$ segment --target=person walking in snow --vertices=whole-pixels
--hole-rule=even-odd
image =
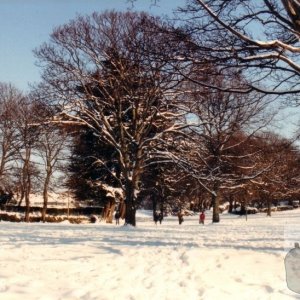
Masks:
[[[156,226],[157,224],[157,223],[159,220],[159,214],[156,210],[154,214],[154,220]]]
[[[163,219],[163,215],[161,211],[158,215],[158,220],[161,225]]]
[[[199,224],[203,224],[204,225],[205,218],[205,214],[204,210],[203,210],[200,215],[199,218]]]
[[[184,219],[183,218],[183,214],[181,210],[178,212],[178,217],[179,225],[181,225],[183,223]]]
[[[116,211],[115,214],[116,225],[119,225],[120,213],[119,211]]]

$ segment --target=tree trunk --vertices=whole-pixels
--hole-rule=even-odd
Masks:
[[[212,193],[212,202],[213,210],[212,221],[213,223],[217,223],[220,222],[219,209],[219,199],[217,195],[217,193],[216,191],[213,195]]]
[[[45,224],[46,217],[46,215],[48,200],[48,188],[49,186],[51,173],[49,173],[47,172],[45,181],[44,185],[43,194],[43,201],[42,216],[42,220]]]
[[[106,209],[105,207],[106,212],[105,217],[106,223],[113,223],[113,216],[115,208],[115,200],[114,198],[110,198],[108,201],[107,205],[106,203]]]
[[[2,154],[0,166],[0,177],[2,177],[4,172],[5,164],[5,156],[6,154],[2,148]]]
[[[20,207],[23,201],[25,195],[24,190],[24,189],[25,188],[21,187],[20,199],[18,203],[19,208]]]
[[[229,197],[229,206],[228,213],[232,213],[233,209],[233,198],[231,194]]]
[[[122,220],[125,219],[126,211],[126,207],[124,199],[122,199],[119,205],[120,217]]]
[[[110,213],[110,206],[109,202],[110,201],[106,202],[104,209],[102,213],[102,219],[106,220],[104,221],[106,222]]]
[[[29,198],[26,194],[25,196],[25,201],[26,205],[25,214],[25,222],[29,222],[30,220],[30,207]]]
[[[267,200],[267,216],[271,216],[271,202],[269,198]]]
[[[31,183],[30,164],[30,159],[31,151],[30,149],[26,149],[24,164],[23,168],[22,173],[23,178],[22,179],[24,192],[26,209],[25,210],[25,222],[29,222],[30,206],[30,201],[29,197],[31,189]]]
[[[47,206],[48,200],[48,193],[44,191],[44,193],[43,197],[44,197],[43,201],[42,216],[42,222],[45,223],[46,219]]]
[[[133,181],[127,180],[125,187],[125,201],[126,209],[125,220],[125,224],[128,225],[136,226],[136,211],[134,195],[134,186],[132,182]]]
[[[108,223],[113,223],[113,220],[115,208],[116,204],[115,206],[115,201],[111,203],[110,209],[110,213],[109,218],[105,221]]]
[[[238,205],[236,200],[234,200],[234,205],[233,205],[235,212],[238,207]]]
[[[153,221],[155,221],[156,210],[157,206],[157,197],[154,193],[152,199],[153,199],[152,204],[153,204],[152,209],[153,207]]]
[[[160,209],[161,216],[161,220],[165,219],[164,218],[164,205],[162,201]]]

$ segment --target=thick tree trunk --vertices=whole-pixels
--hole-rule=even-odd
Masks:
[[[107,204],[106,203],[105,212],[106,210],[105,217],[106,223],[113,223],[113,218],[115,207],[115,200],[114,198],[110,198]]]
[[[134,186],[132,182],[132,181],[127,180],[125,187],[125,201],[126,209],[125,220],[125,224],[128,225],[136,226],[136,211],[134,193]]]
[[[217,193],[216,191],[213,195],[212,193],[212,202],[213,210],[212,221],[213,223],[217,223],[220,222],[219,209],[219,199],[217,195]]]

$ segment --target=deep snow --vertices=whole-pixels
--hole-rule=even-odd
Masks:
[[[43,300],[109,299],[132,300],[148,299],[155,300],[237,299],[300,299],[299,295],[287,289],[284,258],[296,241],[300,242],[300,209],[294,211],[274,213],[270,219],[263,214],[249,215],[247,222],[244,217],[229,215],[222,215],[220,224],[211,224],[208,215],[205,226],[198,225],[198,216],[186,217],[184,223],[179,227],[176,217],[169,217],[164,220],[162,225],[154,225],[148,212],[138,212],[137,228],[111,225],[102,223],[77,225],[64,224],[32,224],[0,222],[0,300],[36,299]]]

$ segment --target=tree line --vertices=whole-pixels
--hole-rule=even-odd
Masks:
[[[4,161],[3,171],[0,175],[2,187],[13,186],[12,190],[19,189],[26,203],[26,215],[28,220],[30,203],[29,196],[34,180],[35,165],[40,164],[44,170],[38,184],[43,186],[44,204],[43,217],[46,213],[48,189],[55,170],[63,167],[67,175],[67,185],[80,200],[90,199],[105,206],[106,220],[111,220],[115,205],[128,225],[136,225],[135,212],[145,198],[152,202],[154,210],[170,205],[179,209],[191,203],[199,208],[213,207],[213,222],[219,222],[219,204],[227,199],[231,204],[236,199],[245,206],[254,201],[262,202],[270,207],[273,201],[283,199],[296,199],[299,195],[299,150],[292,141],[277,135],[268,129],[276,114],[269,109],[276,99],[274,91],[267,94],[262,80],[250,75],[253,64],[243,72],[238,64],[229,65],[233,59],[225,57],[228,46],[218,40],[219,49],[209,41],[197,21],[197,14],[192,18],[193,22],[183,23],[179,26],[145,13],[118,13],[113,11],[79,17],[55,29],[47,42],[34,51],[42,71],[42,79],[26,97],[10,85],[1,84],[1,105],[7,106],[7,113],[1,116],[1,169]],[[186,15],[200,12],[190,5],[200,5],[203,1],[190,1],[188,6],[180,11]],[[222,38],[222,31],[217,27],[205,26],[211,40],[215,35]],[[252,88],[258,81],[261,88]],[[35,161],[38,155],[44,160]],[[230,41],[224,36],[224,43]],[[7,150],[7,140],[11,143]]]

